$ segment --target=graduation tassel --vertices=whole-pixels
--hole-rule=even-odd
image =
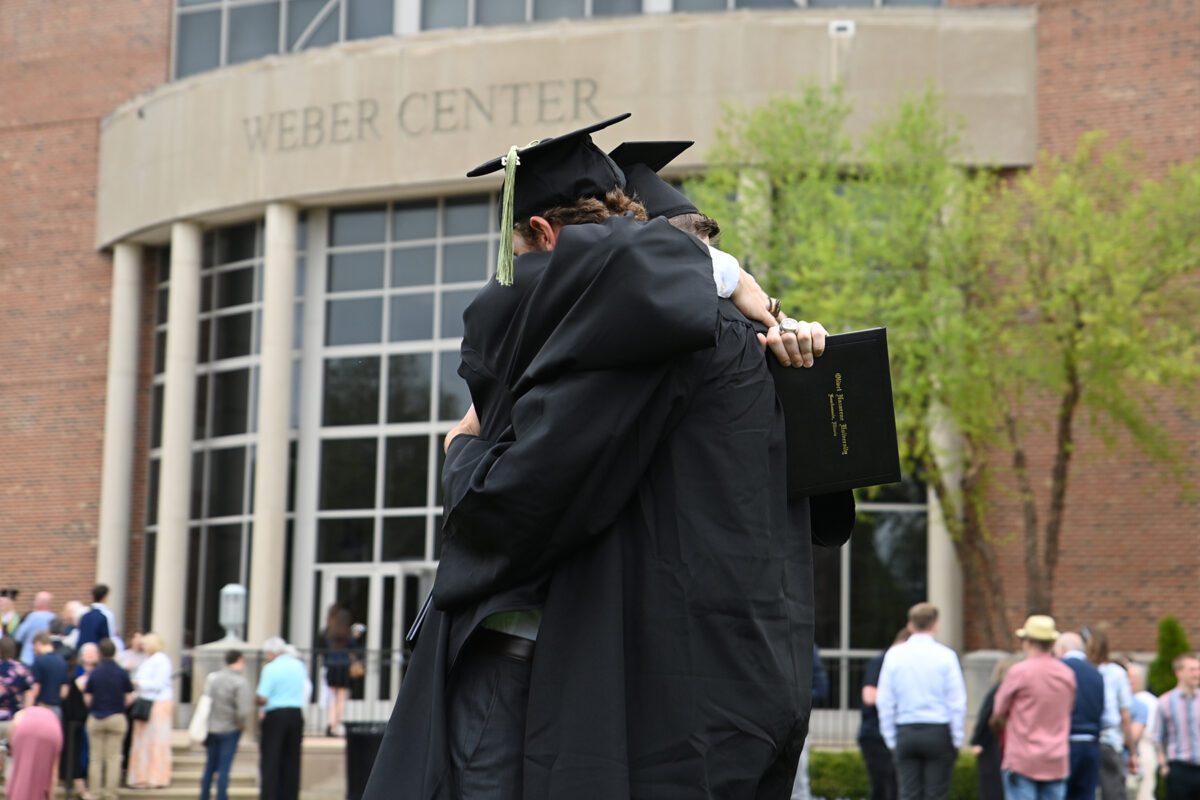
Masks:
[[[505,170],[503,190],[501,204],[500,239],[496,272],[496,280],[502,285],[509,286],[513,285],[513,232],[515,171],[520,162],[518,154],[519,146],[513,145],[502,160]]]

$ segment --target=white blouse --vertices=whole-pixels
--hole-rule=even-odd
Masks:
[[[134,678],[138,696],[154,701],[173,699],[172,670],[170,659],[165,653],[160,652],[152,655],[148,658],[137,668]]]

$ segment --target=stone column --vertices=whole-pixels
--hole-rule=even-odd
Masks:
[[[943,643],[961,652],[964,643],[963,634],[963,584],[962,573],[952,539],[945,523],[936,493],[931,489],[929,495],[928,535],[927,542],[928,580],[928,600],[939,608],[939,630],[938,639]]]
[[[107,602],[115,616],[119,632],[123,633],[127,591],[132,482],[136,413],[138,336],[140,317],[142,250],[140,245],[121,243],[114,248],[107,382],[96,575],[96,582],[107,584],[110,590]]]
[[[198,224],[180,221],[172,226],[164,388],[152,624],[151,629],[163,638],[174,665],[178,669],[186,601],[188,542],[192,469],[192,454],[200,298],[200,273],[203,235]]]
[[[964,644],[964,603],[962,569],[936,493],[931,487],[927,494],[929,506],[927,548],[928,578],[928,600],[939,608],[939,641],[961,652]],[[934,453],[949,486],[958,487],[962,474],[962,449],[957,430],[941,409],[935,408],[930,414],[931,437]],[[955,496],[953,505],[958,506],[961,498]]]
[[[257,647],[268,637],[282,634],[282,570],[292,568],[285,563],[289,436],[298,214],[295,206],[274,202],[266,208],[264,274],[258,408],[258,432],[255,461],[253,533],[249,583],[247,640]]]

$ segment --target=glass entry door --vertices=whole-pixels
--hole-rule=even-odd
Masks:
[[[330,611],[335,605],[349,612],[354,636],[351,643],[352,658],[361,661],[365,668],[361,678],[352,678],[346,716],[348,720],[386,719],[389,715],[405,669],[408,653],[405,646],[405,636],[431,588],[436,567],[436,562],[402,562],[369,566],[322,567],[314,628],[314,665],[317,676],[317,702],[324,707],[329,704],[324,680],[323,633]]]

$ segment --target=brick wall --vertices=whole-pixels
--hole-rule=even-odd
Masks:
[[[110,261],[92,250],[98,130],[100,118],[128,98],[163,83],[168,77],[171,0],[61,0],[5,0],[0,15],[0,324],[0,520],[0,588],[20,589],[22,610],[40,588],[54,592],[58,601],[85,599],[93,578],[100,483]],[[1039,126],[1042,146],[1056,153],[1070,152],[1080,132],[1102,127],[1131,140],[1145,153],[1151,171],[1200,153],[1200,4],[1193,0],[1160,0],[1150,3],[1113,0],[1059,0],[1039,3]],[[1124,449],[1108,450],[1094,437],[1085,437],[1077,456],[1064,534],[1057,600],[1063,623],[1072,626],[1104,619],[1116,623],[1115,645],[1143,649],[1153,646],[1153,621],[1163,613],[1180,613],[1195,639],[1200,639],[1200,604],[1184,601],[1195,594],[1200,506],[1186,504],[1158,467]],[[151,366],[153,290],[148,281],[144,297],[127,620],[140,616]],[[1020,538],[1002,545],[1002,565],[1013,623],[1025,614]],[[1018,534],[1019,512],[1000,475],[992,523],[1004,537]],[[1177,436],[1191,442],[1190,459],[1200,461],[1196,419],[1174,415]],[[1033,450],[1035,470],[1050,457],[1046,450]],[[978,631],[968,623],[968,645],[980,645]],[[1005,3],[950,1],[957,6]]]
[[[1200,156],[1200,4],[1194,0],[1123,1],[1119,0],[1054,0],[1038,3],[1038,113],[1040,147],[1058,155],[1072,152],[1080,133],[1105,128],[1115,138],[1129,139],[1144,156],[1147,170],[1159,174],[1171,164]],[[1140,455],[1120,437],[1111,449],[1085,424],[1077,426],[1079,439],[1067,501],[1054,608],[1061,625],[1072,628],[1105,620],[1113,624],[1112,643],[1118,649],[1153,650],[1158,617],[1177,614],[1196,643],[1200,640],[1200,604],[1195,602],[1200,564],[1200,504],[1187,501],[1167,470]],[[1027,615],[1021,511],[1010,475],[998,474],[990,519],[1001,540],[1000,555],[1010,621],[1015,628]],[[1028,436],[1040,521],[1044,524],[1049,488],[1052,433]],[[1187,444],[1187,463],[1200,465],[1200,420],[1176,408],[1165,411],[1164,419],[1176,440]],[[970,602],[966,613],[968,649],[984,645]],[[1053,406],[1028,408],[1027,420],[1053,415]],[[1029,4],[1025,3],[950,0],[952,6]]]
[[[1149,168],[1158,172],[1170,164],[1200,156],[1200,2],[1193,0],[1044,0],[1032,3],[1022,0],[945,0],[952,7],[1036,5],[1038,9],[1038,105],[1039,147],[1056,154],[1070,153],[1081,133],[1096,129],[1107,129],[1114,137],[1130,139],[1145,156]]]
[[[103,434],[111,271],[110,260],[93,250],[99,126],[102,116],[132,96],[164,82],[168,73],[171,0],[76,0],[48,3],[43,0],[6,0],[0,8],[0,234],[0,441],[3,445],[0,473],[0,585],[21,591],[17,607],[26,611],[36,590],[51,590],[59,607],[68,599],[88,600],[94,576]],[[138,456],[138,480],[144,480],[144,446]],[[134,514],[134,523],[140,527],[144,514]]]
[[[1200,502],[1187,498],[1181,485],[1164,466],[1139,453],[1123,435],[1108,443],[1089,425],[1085,411],[1076,427],[1078,447],[1074,453],[1056,578],[1053,613],[1064,630],[1108,621],[1113,627],[1110,636],[1114,647],[1123,650],[1154,650],[1157,620],[1168,613],[1178,616],[1196,644],[1200,637],[1200,606],[1195,602],[1200,564]],[[998,540],[1001,572],[1004,581],[1009,621],[1015,630],[1031,610],[1024,604],[1026,590],[1022,508],[1008,466],[1012,455],[1004,452],[996,454],[1003,466],[996,475],[988,519]],[[1053,453],[1053,403],[1048,401],[1027,407],[1025,439],[1040,525],[1044,531]],[[1174,440],[1184,444],[1184,463],[1200,464],[1200,417],[1169,405],[1162,417]],[[979,611],[968,601],[968,648],[984,646],[978,626],[971,623]],[[1042,428],[1029,422],[1036,417],[1048,421]]]

